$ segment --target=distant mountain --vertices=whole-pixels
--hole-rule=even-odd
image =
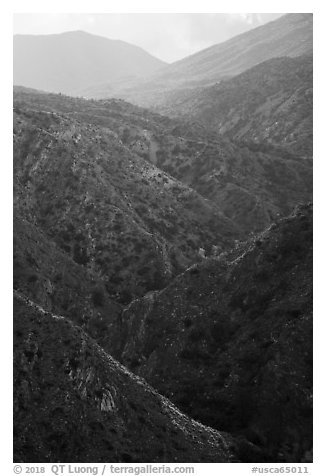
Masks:
[[[170,96],[171,91],[190,89],[214,85],[218,81],[238,74],[262,62],[272,58],[285,56],[294,57],[305,54],[312,54],[313,46],[313,14],[292,13],[281,17],[276,20],[256,28],[199,52],[167,66],[151,78],[136,82],[130,82],[129,87],[125,84],[108,89],[106,97],[111,96],[120,97],[146,107],[155,107],[164,106],[165,102]],[[102,85],[101,89],[93,88],[84,93],[89,97],[105,97],[105,89]]]
[[[183,85],[213,82],[221,78],[236,75],[261,62],[274,57],[287,56],[293,57],[312,52],[312,14],[288,14],[268,23],[206,49],[170,65],[159,77],[168,81]]]
[[[159,60],[140,48],[122,41],[112,40],[80,31],[73,31],[60,34],[50,35],[14,35],[14,84],[30,87],[52,92],[59,92],[74,95],[79,94],[79,90],[94,85],[111,82],[124,77],[145,76],[166,65],[163,61]]]
[[[312,460],[312,206],[298,208],[289,218],[282,220],[248,242],[240,244],[230,253],[217,255],[215,259],[207,259],[178,276],[167,288],[134,301],[122,314],[119,360],[145,379],[188,414],[210,426],[244,436],[260,447],[264,461],[300,462]]]
[[[14,461],[27,463],[106,462],[142,463],[149,462],[230,462],[239,460],[233,455],[238,445],[230,436],[207,427],[182,414],[173,404],[107,354],[86,334],[66,318],[52,314],[19,293],[15,293],[14,308]]]
[[[168,115],[182,117],[198,121],[215,132],[237,141],[256,143],[267,143],[284,146],[302,156],[312,156],[313,134],[313,58],[309,55],[305,55],[294,58],[275,58],[264,62],[231,79],[225,80],[213,86],[196,90],[176,91],[159,110]]]

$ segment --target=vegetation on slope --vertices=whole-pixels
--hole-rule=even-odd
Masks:
[[[244,236],[251,231],[262,229],[279,215],[287,215],[297,203],[311,201],[312,191],[312,160],[302,160],[302,155],[271,144],[248,144],[237,145],[209,130],[198,122],[174,120],[131,105],[123,101],[112,100],[106,101],[89,101],[54,95],[47,95],[15,88],[16,107],[27,107],[32,110],[55,111],[60,114],[68,115],[88,127],[92,125],[106,128],[113,132],[126,148],[134,154],[145,159],[197,191],[217,207],[218,211],[228,217],[233,222],[233,238],[237,237],[236,228],[240,230]],[[305,141],[307,148],[309,143]]]
[[[187,413],[210,426],[245,436],[261,448],[263,461],[308,462],[311,458],[312,436],[312,207],[302,207],[290,218],[281,220],[259,236],[230,253],[192,267],[178,277],[166,289],[135,301],[124,311],[122,317],[120,358],[124,364],[143,377]]]
[[[150,387],[141,379],[136,377],[107,354],[78,327],[65,318],[51,314],[21,295],[16,294],[14,304],[14,462],[52,462],[126,462],[230,462],[235,460],[234,453],[235,445],[229,435],[217,432],[198,423],[183,414],[167,400]]]
[[[75,261],[71,258],[52,241],[38,228],[17,215],[14,219],[14,248],[13,259],[14,289],[32,299],[50,312],[68,317],[75,323],[80,326],[106,350],[110,352],[113,339],[113,335],[122,310],[122,307],[110,298],[103,282],[97,275]]]
[[[160,111],[173,116],[182,116],[186,118],[196,120],[218,133],[237,141],[259,144],[269,144],[286,147],[288,151],[294,152],[300,156],[312,156],[312,124],[313,102],[312,94],[313,80],[313,63],[312,56],[302,56],[295,58],[275,58],[264,62],[231,79],[223,81],[213,86],[195,91],[188,91],[172,95],[170,102]]]
[[[108,292],[116,299],[122,302],[129,302],[132,297],[142,295],[147,291],[163,287],[167,280],[192,262],[197,260],[199,247],[211,247],[214,243],[226,247],[237,234],[236,227],[213,205],[185,185],[158,169],[147,161],[124,146],[114,132],[109,129],[78,121],[64,114],[39,110],[21,104],[15,108],[14,121],[14,166],[15,206],[21,215],[39,228],[78,264],[85,266],[97,273],[104,281]]]

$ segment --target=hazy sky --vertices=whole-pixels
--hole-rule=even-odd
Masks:
[[[48,13],[44,14],[34,13],[14,14],[14,34],[49,34],[75,30],[82,30],[112,39],[120,39],[139,46],[159,58],[168,62],[172,62],[207,47],[279,17],[284,13],[179,13],[157,14],[153,13],[87,14]]]

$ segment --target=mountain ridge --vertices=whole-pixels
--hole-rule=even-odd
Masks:
[[[91,98],[107,97],[112,96],[122,98],[145,107],[154,108],[164,106],[166,100],[173,91],[190,89],[212,85],[218,81],[236,75],[265,60],[280,56],[297,56],[308,53],[312,53],[312,14],[287,14],[275,20],[236,36],[224,42],[215,45],[169,65],[162,72],[142,80],[120,85],[111,85],[106,94],[104,85],[98,90],[91,87],[84,91],[84,95]]]
[[[285,147],[291,152],[305,156],[312,157],[312,129],[313,99],[312,95],[313,79],[313,58],[309,54],[292,58],[286,57],[267,60],[230,79],[221,81],[216,85],[196,90],[188,90],[183,93],[177,92],[171,96],[159,110],[164,114],[173,117],[192,119],[201,123],[208,129],[238,142],[257,143],[261,144],[268,143]]]
[[[111,40],[107,38],[85,32],[78,31],[52,35],[14,35],[14,84],[41,89],[47,91],[75,94],[79,90],[91,85],[115,80],[127,76],[138,76],[145,75],[166,64],[139,47],[120,40]]]

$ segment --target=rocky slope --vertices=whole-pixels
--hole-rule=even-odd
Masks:
[[[142,49],[122,41],[114,40],[94,35],[81,31],[75,31],[52,35],[14,35],[14,84],[53,92],[79,95],[80,89],[109,82],[114,82],[124,77],[134,77],[145,76],[165,66],[164,62],[152,56]]]
[[[236,447],[231,437],[202,425],[184,415],[166,399],[161,396],[141,379],[132,374],[107,354],[79,328],[63,317],[51,314],[21,295],[15,294],[14,306],[14,461],[26,463],[87,462],[235,462],[234,451]]]
[[[117,353],[124,364],[143,377],[187,413],[210,426],[243,435],[261,448],[263,461],[297,462],[311,460],[312,432],[312,207],[303,207],[290,217],[282,220],[249,242],[241,244],[231,254],[224,254],[192,267],[178,277],[165,289],[135,301],[123,312],[120,333],[121,346]]]
[[[303,156],[312,156],[312,129],[313,99],[312,95],[313,81],[313,63],[312,56],[301,56],[296,58],[275,58],[264,62],[231,79],[219,83],[211,87],[200,89],[196,91],[185,91],[184,94],[177,93],[171,97],[170,103],[160,110],[168,115],[184,117],[199,121],[216,132],[238,141],[242,141],[258,143],[268,143],[284,147]]]
[[[98,101],[89,101],[54,95],[46,95],[16,87],[15,92],[15,106],[68,115],[75,120],[89,126],[90,124],[111,130],[129,151],[145,159],[197,191],[217,207],[233,223],[233,238],[237,228],[244,235],[253,230],[260,230],[278,215],[288,214],[297,203],[311,200],[312,190],[312,161],[308,158],[303,161],[300,154],[272,144],[237,144],[217,134],[198,122],[172,119],[118,100]]]
[[[294,13],[285,15],[271,22],[234,37],[227,41],[213,46],[181,60],[166,67],[151,78],[136,82],[131,82],[128,88],[126,84],[113,88],[109,86],[106,94],[103,86],[99,89],[95,87],[84,92],[87,97],[120,97],[137,104],[147,107],[163,106],[170,97],[171,92],[177,90],[183,90],[214,85],[218,81],[238,74],[268,59],[285,56],[294,57],[312,53],[313,45],[313,27],[312,14],[304,13]]]
[[[14,170],[15,206],[22,217],[39,228],[78,264],[86,266],[104,280],[108,293],[122,302],[129,302],[132,296],[142,295],[147,291],[160,288],[174,275],[198,258],[199,247],[210,247],[214,244],[228,246],[238,233],[237,228],[223,214],[218,207],[206,200],[192,189],[165,173],[123,144],[115,131],[73,118],[68,114],[47,111],[21,102],[15,103],[14,120]]]

